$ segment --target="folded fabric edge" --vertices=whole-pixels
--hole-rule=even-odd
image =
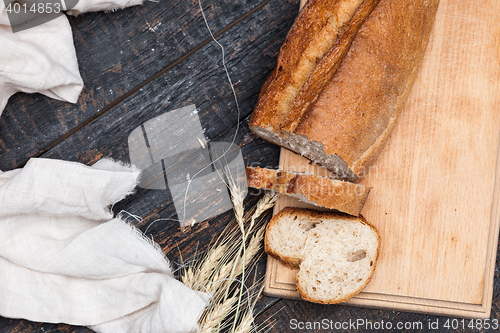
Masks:
[[[4,84],[0,83],[0,116],[1,116],[11,96],[18,92],[18,90],[7,87]]]
[[[189,324],[189,320],[181,325],[181,326],[186,325],[192,327],[188,329],[186,326],[185,330],[175,331],[176,332],[198,332],[199,330],[198,322],[202,316],[206,308],[212,300],[212,294],[208,292],[200,291],[192,288],[186,285],[174,275],[171,262],[159,244],[155,242],[153,238],[150,238],[137,227],[131,223],[121,218],[121,214],[114,219],[126,224],[131,231],[132,235],[136,237],[138,241],[145,244],[145,246],[150,246],[163,257],[170,271],[166,274],[169,275],[181,285],[183,284],[184,292],[188,291],[193,293],[193,295],[190,302],[185,304],[178,304],[178,306],[190,308],[190,314],[186,314],[186,318],[190,318],[195,321]],[[126,318],[130,316],[130,320],[136,315],[143,313],[147,309],[141,309],[134,313],[122,317],[125,321],[119,319],[114,322],[103,323],[99,325],[87,326],[99,333],[115,333],[117,330],[115,325],[126,324],[124,325],[131,324],[133,328],[134,326],[131,321]]]
[[[84,85],[83,81],[78,70],[74,74],[74,82],[61,85],[51,88],[47,90],[41,90],[40,93],[46,96],[54,99],[76,104],[81,93],[83,89]]]
[[[137,227],[122,218],[123,214],[119,214],[116,218],[125,224],[130,228],[132,233],[139,241],[144,242],[151,246],[165,259],[168,264],[169,272],[172,277],[174,277],[173,273],[172,272],[172,266],[166,255],[163,251],[161,247],[158,243],[156,243],[152,237],[150,238]]]
[[[109,198],[109,202],[107,204],[110,210],[110,214],[113,215],[112,210],[112,205],[124,199],[130,195],[134,194],[136,188],[140,182],[142,170],[132,164],[117,160],[107,157],[101,159],[96,162],[91,166],[93,169],[114,172],[120,172],[130,173],[131,171],[133,181],[129,183],[122,182],[122,183],[118,185],[122,187],[120,191],[117,191],[122,194]]]

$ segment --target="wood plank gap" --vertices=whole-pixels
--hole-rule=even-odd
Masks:
[[[32,155],[30,158],[42,156],[45,153],[84,128],[86,126],[95,121],[116,106],[137,92],[141,89],[176,66],[191,56],[206,45],[213,41],[212,37],[208,38],[185,54],[146,80],[112,102],[91,117],[67,132],[59,138],[55,140],[37,153]],[[213,35],[216,39],[218,37],[261,9],[271,0],[266,0],[243,15]],[[21,168],[26,164],[28,159],[17,166],[17,168]]]

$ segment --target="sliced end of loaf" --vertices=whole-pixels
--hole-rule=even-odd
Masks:
[[[329,209],[333,209],[355,216],[359,215],[367,199],[371,188],[361,185],[320,176],[309,174],[262,168],[246,167],[248,187],[270,190],[293,197],[305,202]]]
[[[351,170],[346,162],[337,154],[330,155],[325,152],[323,144],[315,141],[310,141],[306,136],[285,131],[281,131],[279,132],[250,124],[250,129],[263,139],[288,149],[307,158],[312,161],[324,167],[333,173],[336,179],[352,182],[356,182],[358,179],[357,175]]]
[[[300,268],[296,276],[297,282],[297,290],[303,299],[313,302],[327,304],[334,304],[348,300],[360,292],[370,280],[375,268],[380,246],[380,237],[376,228],[369,223],[362,217],[354,217],[331,212],[320,212],[308,209],[294,208],[285,208],[271,220],[267,228],[265,240],[266,252],[292,266]]]

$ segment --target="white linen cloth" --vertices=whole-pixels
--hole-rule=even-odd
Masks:
[[[107,159],[100,160],[91,167],[77,163],[46,159],[31,159],[24,168],[0,173],[0,316],[27,319],[41,322],[64,323],[87,326],[99,333],[136,333],[193,332],[197,330],[197,322],[209,301],[207,294],[194,291],[174,278],[168,261],[159,247],[121,219],[113,217],[109,206],[131,193],[138,180],[139,172],[136,168],[124,166]]]
[[[17,92],[33,93],[38,92],[55,99],[76,103],[83,88],[83,80],[80,76],[71,28],[66,14],[44,24],[19,32],[13,33],[11,28],[6,9],[5,0],[0,0],[0,116],[9,98]],[[80,0],[70,13],[79,13],[93,11],[119,9],[130,6],[142,4],[143,0]],[[17,0],[8,0],[9,3]]]

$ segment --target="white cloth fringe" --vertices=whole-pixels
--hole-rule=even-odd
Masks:
[[[0,315],[5,317],[20,318],[41,322],[64,323],[87,326],[99,333],[131,333],[194,332],[198,329],[197,322],[209,301],[208,295],[194,291],[174,278],[169,263],[160,248],[120,218],[114,218],[108,206],[122,199],[134,190],[140,171],[104,158],[90,167],[78,163],[47,159],[31,159],[24,168],[0,173]]]

